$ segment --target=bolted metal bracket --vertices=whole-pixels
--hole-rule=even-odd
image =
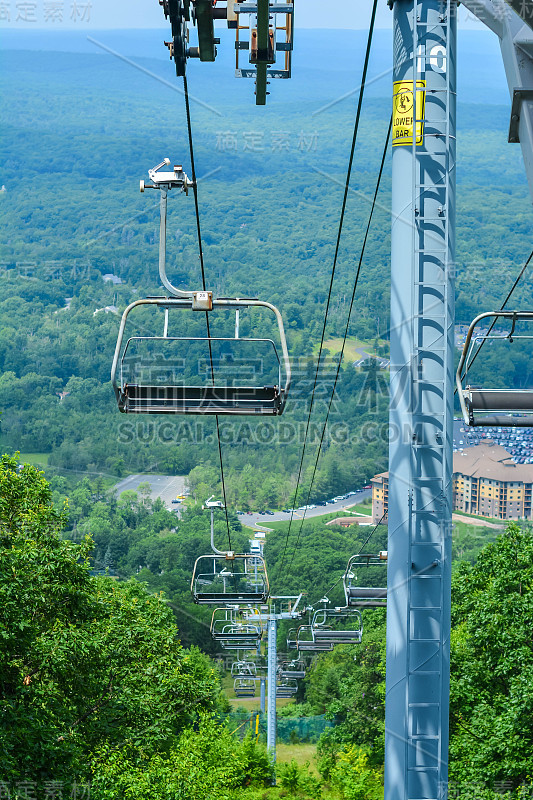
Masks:
[[[513,95],[508,139],[509,143],[519,143],[519,126],[522,103],[525,100],[533,100],[533,88],[515,88],[513,91]]]

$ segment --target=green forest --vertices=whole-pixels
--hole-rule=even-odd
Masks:
[[[136,492],[125,492],[118,501],[87,480],[74,486],[66,500],[61,478],[50,485],[37,468],[4,455],[0,467],[0,591],[3,601],[1,668],[0,774],[15,798],[23,798],[22,783],[45,790],[54,780],[64,787],[88,787],[96,800],[120,797],[255,800],[289,798],[379,800],[383,790],[385,610],[364,610],[364,635],[362,645],[341,645],[313,659],[295,702],[280,710],[279,727],[323,714],[333,724],[319,737],[315,768],[293,761],[277,765],[277,787],[272,789],[273,768],[261,740],[249,733],[241,738],[234,733],[248,719],[231,713],[231,702],[222,688],[226,671],[209,633],[209,614],[191,603],[189,585],[195,557],[208,549],[208,513],[193,504],[176,526],[176,515]],[[456,796],[487,799],[529,797],[533,762],[533,650],[531,640],[533,617],[533,531],[511,523],[503,533],[460,524],[455,527],[452,623],[450,781]],[[287,524],[269,534],[265,550],[273,591],[283,595],[308,586],[307,603],[316,604],[326,591],[332,603],[340,602],[338,583],[348,559],[364,542],[357,529],[328,528],[320,521],[308,524],[293,564],[279,571]],[[230,518],[234,545],[241,546],[247,537],[236,518]],[[374,535],[376,549],[387,541],[384,526]],[[281,625],[277,647],[284,652],[287,629]],[[224,536],[223,519],[217,521],[217,535]]]
[[[229,659],[210,635],[211,609],[193,604],[190,586],[196,558],[209,551],[209,513],[202,506],[209,495],[226,496],[228,512],[215,514],[215,541],[248,552],[251,532],[242,526],[237,512],[292,507],[359,488],[387,467],[390,268],[390,161],[388,157],[350,320],[350,298],[387,127],[390,100],[371,92],[364,105],[321,363],[317,361],[353,123],[354,101],[334,103],[335,69],[317,84],[297,82],[298,98],[273,93],[266,115],[258,118],[249,92],[230,88],[223,103],[219,80],[191,67],[192,114],[207,284],[218,297],[257,297],[279,307],[285,323],[293,373],[290,400],[280,421],[219,420],[225,483],[221,484],[215,421],[119,415],[109,376],[121,315],[129,302],[164,293],[157,279],[159,214],[156,193],[139,194],[139,180],[166,155],[191,173],[181,93],[109,55],[68,52],[4,50],[1,55],[2,128],[0,306],[0,518],[0,797],[12,800],[282,800],[380,800],[383,796],[385,664],[385,609],[365,609],[363,641],[311,657],[295,698],[279,707],[278,733],[287,750],[274,765],[265,747],[264,724],[232,696]],[[533,532],[528,524],[510,524],[505,530],[455,522],[453,547],[449,796],[471,800],[527,800],[533,793]],[[458,103],[456,322],[466,325],[480,310],[499,306],[531,250],[531,211],[519,149],[507,145],[508,107]],[[273,522],[263,547],[273,595],[303,594],[302,607],[317,607],[322,597],[343,605],[342,578],[349,558],[368,544],[368,527],[326,525],[327,517],[289,525]],[[169,193],[168,276],[180,288],[201,288],[193,196]],[[134,472],[186,476],[191,495],[177,514],[143,490],[114,493],[115,483]],[[533,384],[533,356],[518,345],[519,356],[510,360],[489,349],[477,373],[519,389]],[[172,354],[146,350],[148,366],[160,371],[180,368],[189,381],[206,376],[199,347]],[[169,326],[173,336],[205,337],[205,316],[173,314]],[[275,334],[271,321],[248,310],[240,320],[242,337],[267,338]],[[133,336],[161,335],[163,314],[140,313],[132,326]],[[267,355],[245,352],[235,360],[267,377],[273,370]],[[348,338],[320,455],[319,443],[347,322]],[[316,371],[319,377],[298,490],[296,484]],[[173,78],[168,63],[140,56],[143,68]],[[387,526],[377,525],[368,547],[386,549]],[[211,315],[218,336],[231,336],[234,321]],[[514,295],[517,307],[532,299],[528,275]],[[277,650],[285,654],[291,624],[281,623]]]
[[[2,208],[3,216],[0,317],[0,374],[1,440],[7,450],[46,454],[48,469],[64,475],[100,472],[118,478],[132,471],[187,474],[196,467],[217,466],[213,421],[134,420],[118,415],[109,379],[120,314],[131,300],[161,293],[157,278],[158,206],[154,193],[139,194],[137,181],[166,154],[190,171],[181,97],[108,55],[4,51],[3,92],[11,99],[3,135]],[[290,401],[280,424],[223,421],[229,493],[235,508],[283,507],[293,492],[327,294],[352,123],[352,104],[344,102],[315,114],[327,98],[301,83],[298,108],[280,99],[264,117],[259,131],[247,95],[231,91],[223,108],[213,111],[193,101],[193,120],[199,189],[207,283],[217,296],[255,296],[279,306],[285,322],[294,375]],[[459,105],[457,249],[457,323],[468,323],[481,309],[496,306],[528,255],[531,214],[519,151],[505,143],[506,108]],[[311,500],[347,491],[386,468],[388,373],[370,358],[358,369],[344,356]],[[344,334],[353,279],[386,130],[388,101],[372,95],[365,102],[325,337],[330,342]],[[349,340],[377,359],[388,355],[390,173],[387,165],[370,234],[349,329]],[[192,196],[169,194],[168,274],[178,287],[201,286]],[[337,366],[338,349],[325,349],[313,411],[311,441],[317,444]],[[492,377],[496,363],[512,386],[531,385],[533,368],[529,354],[513,361],[489,352],[484,374]],[[176,312],[169,324],[173,335],[204,335],[203,320]],[[242,336],[271,336],[270,321],[246,313],[241,324]],[[162,317],[138,315],[131,332],[161,333]],[[214,99],[207,79],[199,70],[191,79],[202,102]],[[184,369],[189,377],[200,368],[192,350]],[[518,305],[528,297],[528,277],[515,294]],[[314,453],[304,465],[306,498]],[[144,113],[147,99],[160,105],[157,116]],[[246,486],[249,471],[255,473],[254,490]],[[20,140],[26,144],[22,167],[18,150]],[[107,274],[116,275],[123,283],[104,282]],[[228,336],[228,322],[217,328]],[[491,203],[484,201],[490,185]]]

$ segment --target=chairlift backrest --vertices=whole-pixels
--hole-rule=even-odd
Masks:
[[[210,292],[197,292],[188,297],[157,297],[138,300],[128,305],[122,316],[111,372],[111,379],[119,410],[123,413],[150,414],[252,415],[281,415],[285,407],[291,380],[291,369],[283,323],[280,312],[272,304],[252,299],[212,299]],[[245,342],[257,348],[260,343],[268,345],[272,352],[277,376],[275,381],[268,384],[246,385],[241,381],[235,386],[222,379],[216,370],[208,370],[211,376],[200,385],[191,385],[188,378],[179,379],[171,372],[160,382],[150,377],[128,376],[129,355],[137,345],[155,343],[160,347],[173,343],[183,345],[185,358],[188,350],[194,343],[208,347],[210,354],[215,343],[230,343],[234,347]],[[241,311],[248,308],[264,308],[273,313],[276,319],[281,347],[281,357],[273,340],[268,338],[239,337],[237,329],[234,337],[169,336],[169,312],[173,314],[199,310]],[[162,335],[131,336],[125,340],[126,323],[131,312],[145,307],[159,308],[165,310]],[[207,297],[205,304],[199,303],[198,297],[204,293]],[[144,365],[134,363],[135,373],[139,373]],[[166,369],[171,369],[172,361]]]
[[[457,391],[464,421],[470,426],[533,427],[533,388],[518,389],[482,388],[469,385],[468,380],[469,370],[481,347],[487,341],[507,341],[511,343],[515,340],[533,339],[533,333],[521,333],[517,328],[522,323],[533,322],[533,311],[498,311],[484,313],[477,316],[469,327],[456,374]],[[510,331],[492,331],[495,324],[500,318],[510,324]],[[475,329],[484,321],[493,320],[488,330],[480,329],[476,336]]]

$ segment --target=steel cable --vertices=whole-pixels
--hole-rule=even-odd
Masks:
[[[203,292],[207,290],[205,274],[199,207],[192,130],[187,79],[185,74],[183,77],[184,93],[188,135],[191,164],[191,174],[193,185],[193,191],[200,262],[202,283]],[[225,481],[218,415],[215,415],[216,429],[220,467],[221,480],[223,495],[227,534],[229,546],[229,550],[232,551],[232,547],[227,505]],[[213,359],[208,312],[205,313],[209,352],[212,385],[215,385]]]
[[[326,328],[334,279],[335,276],[346,207],[358,133],[371,49],[378,0],[374,0],[372,9],[361,82],[361,88],[359,94],[346,179],[337,235],[335,251],[325,310],[318,356],[305,431],[296,485],[287,535],[283,552],[280,569],[284,564],[301,479],[311,417],[314,405],[314,401],[324,344]]]
[[[347,337],[362,265],[379,190],[390,139],[392,121],[391,117],[382,156],[371,208],[361,249],[347,317],[345,329],[334,382],[321,434],[306,503],[308,505],[320,457],[337,384],[339,378]],[[306,514],[306,508],[304,512],[298,533],[295,547],[289,568],[292,564],[299,543]]]
[[[532,251],[514,282],[513,285],[508,293],[499,310],[503,311],[506,305],[530,263],[533,257],[533,251]],[[481,342],[474,354],[469,364],[465,369],[464,373],[461,376],[461,382],[465,379],[468,369],[472,366],[484,344],[494,327],[498,318],[494,318],[485,337]],[[458,392],[456,387],[454,395]]]

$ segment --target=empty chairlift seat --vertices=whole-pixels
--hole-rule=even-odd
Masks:
[[[229,552],[224,554],[211,554],[200,556],[195,562],[191,584],[191,591],[195,604],[220,605],[224,603],[264,604],[267,600],[269,595],[269,584],[265,561],[261,556],[246,554],[237,554]]]
[[[370,587],[350,586],[348,589],[348,605],[355,608],[374,607],[379,607],[386,606],[387,592],[387,587]]]
[[[231,666],[231,673],[232,677],[236,677],[255,678],[257,673],[256,662],[240,660],[234,662]]]
[[[263,415],[274,416],[282,414],[286,403],[291,379],[291,370],[281,313],[271,304],[252,299],[212,299],[210,292],[197,292],[191,297],[162,297],[141,299],[130,304],[123,313],[112,366],[111,377],[118,408],[122,413],[137,414]],[[198,320],[197,310],[205,312],[235,312],[235,336],[212,336],[215,324],[210,315],[210,334],[206,336],[169,336],[169,317],[184,324],[183,314],[192,313],[194,322]],[[255,308],[265,309],[275,315],[281,356],[273,338],[240,337],[239,315],[242,311]],[[161,335],[133,335],[125,337],[126,325],[132,311],[136,315],[147,308],[162,309],[165,314],[156,321],[164,323]],[[227,313],[216,319],[228,334]],[[144,317],[142,321],[144,330],[147,322]]]
[[[363,624],[360,612],[325,608],[317,610],[314,613],[311,625],[315,643],[335,645],[340,644],[356,644],[361,643],[362,639]]]
[[[256,648],[262,636],[262,628],[260,623],[249,622],[246,613],[236,608],[223,607],[214,609],[211,624],[211,634],[214,639],[227,648],[246,650]]]
[[[276,685],[276,698],[283,699],[292,697],[296,694],[298,690],[298,686],[296,680],[284,680]]]
[[[356,554],[349,560],[343,580],[347,608],[385,607],[387,603],[387,586],[361,586],[360,572],[372,567],[386,567],[387,561],[387,551],[382,551],[377,554]]]
[[[331,651],[334,645],[330,642],[320,642],[316,641],[313,635],[313,630],[312,625],[305,625],[299,627],[297,631],[296,648],[299,652],[324,652]]]
[[[483,388],[469,384],[469,372],[482,346],[488,342],[494,349],[481,352],[491,352],[493,357],[497,352],[494,346],[497,342],[511,345],[515,342],[533,339],[533,311],[500,311],[480,313],[469,327],[456,374],[456,386],[464,422],[471,426],[533,427],[533,388]],[[505,352],[500,346],[498,354],[505,362],[512,358],[512,349]],[[483,361],[483,355],[479,355],[479,362]],[[484,325],[490,322],[488,328]]]
[[[234,692],[236,697],[255,697],[256,691],[256,681],[252,678],[241,677],[237,677],[234,681]]]
[[[303,679],[306,673],[304,661],[294,660],[292,661],[282,661],[278,669],[278,675],[283,679]]]

